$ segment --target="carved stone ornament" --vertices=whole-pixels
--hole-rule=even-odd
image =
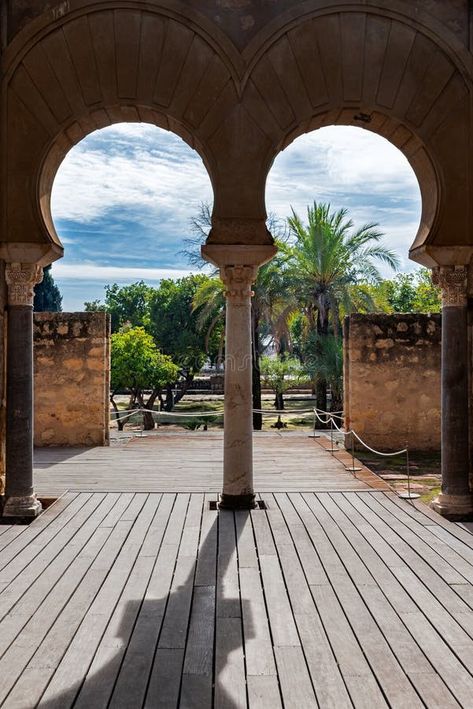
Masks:
[[[442,267],[433,269],[432,277],[433,283],[442,289],[442,304],[444,307],[449,306],[466,306],[467,300],[468,268],[464,266],[459,266],[455,267]]]
[[[34,289],[35,285],[41,282],[43,277],[43,269],[36,264],[6,263],[5,276],[8,287],[8,303],[12,306],[32,306],[34,298]]]
[[[227,288],[225,294],[226,298],[231,299],[235,305],[246,305],[253,294],[251,287],[256,279],[258,271],[258,267],[249,265],[236,265],[232,266],[226,266],[221,269],[221,277]]]

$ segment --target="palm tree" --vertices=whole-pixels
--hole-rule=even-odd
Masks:
[[[307,321],[308,332],[316,333],[319,343],[330,334],[329,329],[331,323],[335,337],[339,338],[341,309],[347,314],[353,311],[355,301],[359,299],[360,295],[355,296],[356,286],[362,282],[377,283],[383,280],[375,262],[380,261],[396,270],[400,262],[395,254],[380,243],[383,236],[376,223],[369,223],[356,230],[347,210],[331,211],[331,204],[315,203],[307,208],[307,225],[292,209],[292,215],[288,220],[290,234],[294,241],[291,248],[290,267],[294,288]],[[317,406],[325,411],[327,407],[327,380],[320,375],[317,379]],[[369,298],[365,298],[369,310]]]
[[[280,350],[283,343],[288,343],[289,339],[288,317],[295,307],[295,300],[287,272],[287,262],[289,254],[285,244],[277,242],[280,251],[273,260],[260,268],[254,288],[251,316],[252,329],[253,367],[253,409],[262,409],[260,359],[264,349],[263,341],[267,337],[272,338],[276,345],[276,350]],[[196,292],[193,303],[194,310],[198,310],[198,325],[207,332],[208,339],[214,330],[225,319],[225,286],[219,278],[215,277],[203,284]],[[254,430],[262,430],[262,415],[254,412],[253,419]]]

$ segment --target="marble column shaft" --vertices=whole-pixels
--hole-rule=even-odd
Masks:
[[[434,280],[442,289],[442,353],[441,376],[441,407],[442,489],[441,493],[432,504],[433,508],[445,517],[453,520],[466,519],[473,514],[473,500],[469,483],[469,376],[467,291],[468,269],[463,266],[459,267],[442,267],[434,271]]]
[[[224,480],[221,506],[237,506],[250,507],[254,505],[253,473],[252,388],[251,306],[251,286],[257,275],[257,267],[242,265],[224,267],[221,271],[221,276],[226,286],[226,330],[225,345],[224,458]]]
[[[259,267],[275,256],[277,249],[273,244],[212,244],[205,245],[202,249],[202,257],[220,268],[220,276],[226,287],[225,389],[224,412],[224,472],[223,489],[220,499],[220,509],[249,509],[255,506],[255,499],[253,477],[252,375],[251,312],[252,285],[256,280]]]
[[[33,310],[34,286],[42,279],[42,269],[35,264],[10,263],[6,265],[5,275],[8,287],[7,373],[6,485],[5,495],[6,499],[3,511],[3,516],[20,517],[36,516],[41,510],[41,506],[34,493],[33,474],[33,432],[34,416],[33,393]]]

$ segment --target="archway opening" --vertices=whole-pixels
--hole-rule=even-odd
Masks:
[[[353,430],[370,446],[384,452],[404,449],[408,440],[412,448],[422,452],[440,451],[440,315],[440,294],[431,281],[429,271],[408,260],[409,250],[422,225],[422,196],[415,172],[400,150],[376,134],[350,126],[330,126],[298,138],[277,156],[267,182],[267,208],[274,222],[287,228],[279,232],[288,254],[286,269],[288,275],[287,294],[292,293],[293,302],[288,325],[288,348],[299,361],[302,371],[311,380],[319,410],[344,411],[345,431]],[[434,468],[438,474],[439,460],[435,460]],[[364,450],[356,439],[356,449]]]
[[[37,357],[36,441],[38,445],[100,443],[100,429],[105,430],[104,441],[108,436],[108,351],[105,313],[110,314],[112,331],[111,345],[112,353],[111,386],[114,423],[120,429],[154,429],[161,415],[173,413],[214,351],[192,308],[194,292],[209,276],[189,266],[185,251],[192,220],[198,213],[202,202],[212,205],[212,186],[206,169],[199,155],[177,135],[148,124],[125,123],[112,126],[90,134],[69,152],[57,172],[51,197],[51,212],[55,229],[65,248],[65,258],[53,264],[52,273],[63,295],[63,314],[45,324],[39,316],[36,339],[41,340],[52,334],[56,347],[50,350],[51,358]],[[54,411],[47,404],[52,388],[66,384],[72,397],[61,407],[59,391]],[[91,400],[91,389],[98,400],[95,407]],[[178,420],[169,416],[169,424],[177,424]],[[125,411],[141,410],[127,417]],[[38,343],[37,351],[44,353],[44,347]],[[107,413],[106,424],[101,410]]]
[[[385,244],[396,251],[403,271],[413,271],[416,267],[408,258],[408,252],[420,227],[422,207],[422,197],[416,174],[404,154],[388,140],[372,132],[352,126],[332,125],[300,136],[276,157],[267,180],[266,199],[268,212],[282,218],[290,217],[292,208],[305,219],[307,207],[314,202],[330,203],[334,209],[346,208],[356,225],[377,222],[385,235]]]

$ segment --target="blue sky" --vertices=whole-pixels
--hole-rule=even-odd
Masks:
[[[189,221],[202,201],[212,202],[212,190],[206,170],[199,156],[177,136],[152,126],[140,124],[120,124],[91,134],[69,153],[58,171],[52,195],[52,211],[57,231],[65,247],[65,257],[53,265],[53,275],[62,292],[64,310],[82,310],[84,301],[103,298],[105,285],[116,282],[123,285],[142,279],[156,286],[162,277],[180,277],[191,272],[182,250],[189,231]],[[334,208],[347,207],[357,226],[370,221],[378,222],[385,235],[385,244],[396,251],[401,259],[403,270],[411,270],[416,266],[407,260],[407,251],[415,236],[420,218],[420,195],[415,175],[403,155],[385,140],[362,129],[346,127],[327,127],[298,139],[276,158],[267,183],[267,210],[282,218],[290,213],[291,206],[303,217],[307,206],[315,200],[330,202]]]

